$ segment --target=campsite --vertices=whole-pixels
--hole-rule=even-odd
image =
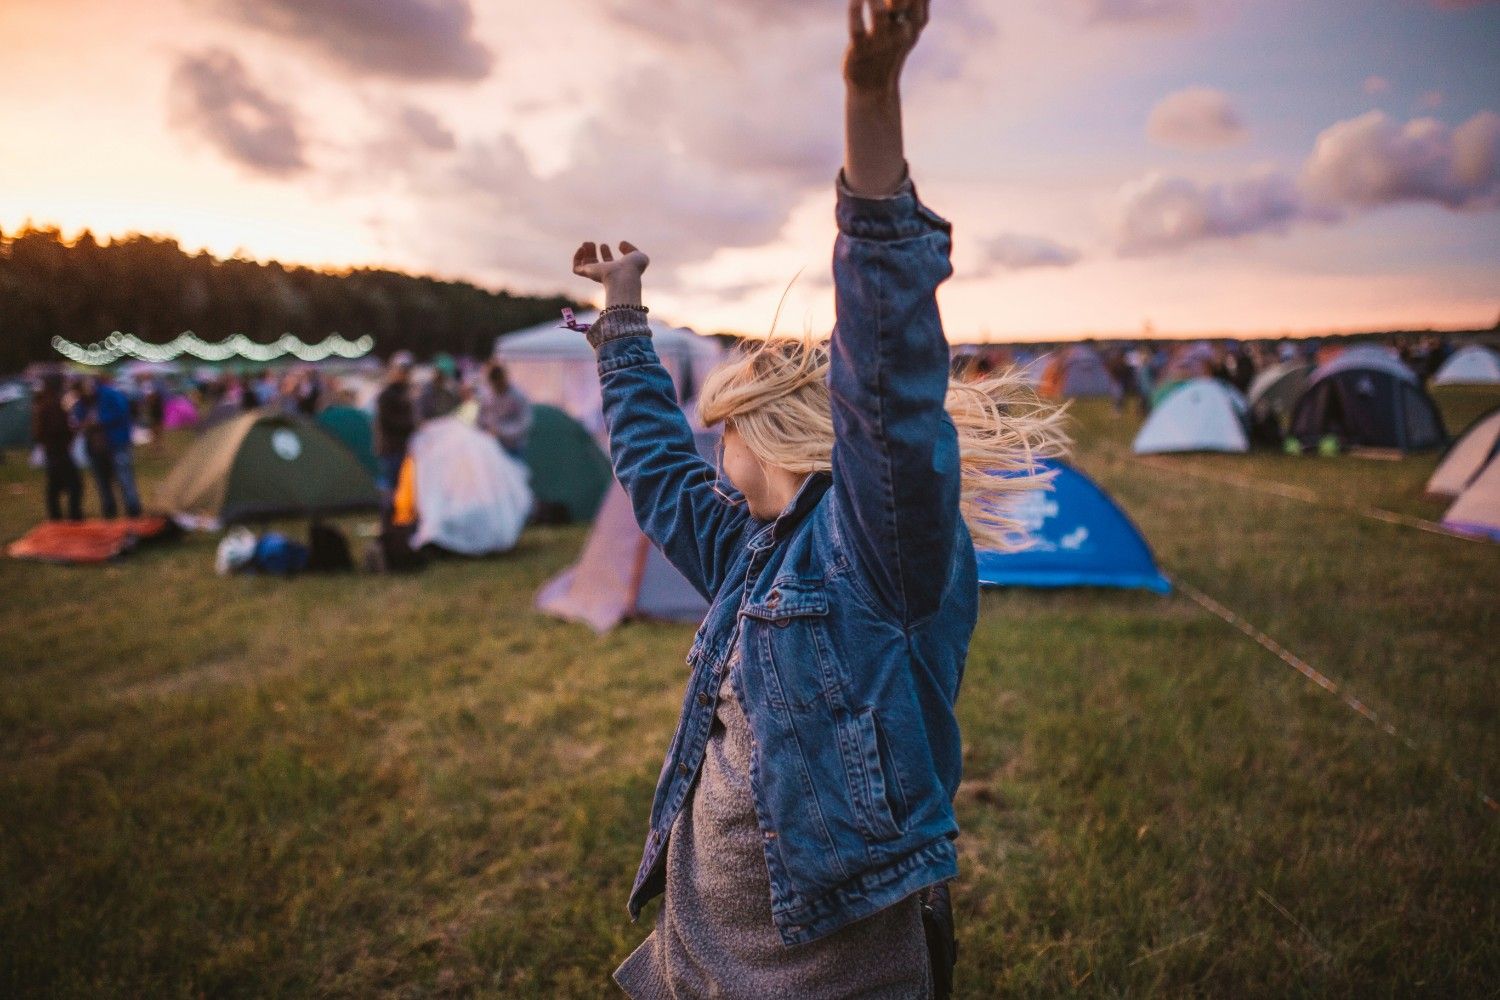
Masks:
[[[657,769],[677,714],[693,625],[637,620],[605,632],[535,611],[537,593],[581,558],[590,528],[533,524],[505,556],[435,561],[420,575],[215,576],[215,534],[193,534],[101,566],[71,568],[0,559],[5,671],[0,678],[0,866],[9,889],[0,905],[6,995],[433,995],[593,997],[647,928],[629,921],[623,906]],[[1134,455],[1140,419],[1090,397],[1074,403],[1076,466],[1138,527],[1171,587],[987,589],[958,707],[967,747],[958,804],[963,875],[955,887],[961,954],[957,995],[1483,995],[1500,979],[1500,910],[1490,886],[1500,861],[1500,754],[1494,636],[1500,633],[1500,548],[1430,529],[1449,505],[1424,493],[1441,451],[1385,459],[1275,452]],[[37,518],[35,473],[19,461],[0,463],[0,536],[19,537]],[[1450,386],[1431,391],[1454,435],[1500,402],[1495,386]],[[183,430],[139,458],[143,493],[151,498],[196,439]],[[1192,598],[1197,592],[1339,688],[1335,695]],[[369,515],[337,518],[352,533]]]

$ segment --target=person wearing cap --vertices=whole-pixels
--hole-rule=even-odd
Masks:
[[[419,424],[449,415],[457,409],[461,402],[458,390],[455,384],[457,372],[456,364],[451,356],[442,353],[434,360],[433,377],[422,389],[418,397],[416,407]]]
[[[392,357],[389,365],[386,385],[376,398],[376,443],[380,486],[388,496],[393,492],[406,454],[410,438],[416,427],[415,411],[410,391],[410,372],[414,359],[409,351],[398,351]]]

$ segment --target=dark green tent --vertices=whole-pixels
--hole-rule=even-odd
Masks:
[[[318,416],[318,422],[344,444],[373,476],[378,475],[378,465],[374,451],[373,421],[368,413],[355,407],[338,405],[326,408]]]
[[[260,409],[216,425],[196,441],[171,470],[157,496],[158,505],[171,515],[224,524],[282,517],[308,517],[380,509],[381,496],[372,476],[340,441],[308,418]]]
[[[1248,390],[1248,401],[1251,408],[1252,436],[1262,443],[1279,444],[1285,434],[1295,407],[1306,388],[1315,366],[1305,362],[1287,361],[1268,368],[1258,374]]]
[[[584,427],[560,409],[544,404],[534,404],[533,421],[523,459],[532,472],[531,486],[536,498],[539,515],[544,519],[564,514],[568,520],[579,522],[592,521],[613,478],[610,461]]]
[[[31,410],[32,396],[29,389],[20,384],[0,385],[0,451],[8,449],[27,449],[31,442]]]

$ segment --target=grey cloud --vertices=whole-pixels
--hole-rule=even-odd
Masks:
[[[984,259],[989,268],[1010,271],[1041,268],[1065,268],[1076,264],[1081,258],[1081,253],[1073,248],[1043,237],[1012,233],[997,235],[984,243]]]
[[[555,174],[538,174],[520,147],[508,136],[467,151],[432,210],[449,252],[458,252],[481,267],[498,269],[539,281],[566,282],[571,251],[583,240],[631,240],[653,257],[652,273],[664,287],[677,287],[682,267],[706,260],[718,249],[760,246],[778,236],[798,196],[796,188],[706,169],[685,157],[671,155],[656,144],[594,122],[583,132],[568,165]]]
[[[473,34],[473,11],[469,0],[220,0],[227,8],[251,25],[300,41],[353,71],[401,78],[477,80],[487,76],[494,60],[491,53]]]
[[[292,108],[266,93],[253,81],[237,56],[224,50],[210,50],[199,54],[182,56],[171,77],[170,115],[173,126],[201,137],[230,159],[256,172],[277,176],[288,176],[307,169],[305,143]]]
[[[1232,145],[1244,140],[1248,133],[1243,118],[1225,93],[1208,87],[1191,87],[1168,95],[1153,110],[1148,121],[1148,135],[1159,144],[1186,149],[1210,149]]]
[[[1326,203],[1364,209],[1404,202],[1432,202],[1460,212],[1500,208],[1500,116],[1486,110],[1455,128],[1431,118],[1418,118],[1402,125],[1377,111],[1335,125],[1321,133],[1303,174],[1304,185],[1316,197]]]
[[[1193,0],[1079,0],[1089,21],[1098,23],[1123,22],[1157,22],[1185,20],[1194,14]]]
[[[1121,189],[1115,244],[1122,255],[1135,256],[1176,251],[1198,242],[1267,233],[1283,234],[1299,223],[1334,223],[1347,215],[1401,203],[1432,203],[1456,211],[1500,210],[1500,116],[1486,110],[1455,128],[1427,117],[1401,124],[1377,111],[1333,125],[1320,135],[1298,178],[1275,169],[1262,169],[1243,179],[1201,184],[1190,179],[1154,173]]]
[[[1262,170],[1247,177],[1231,181],[1202,184],[1187,178],[1153,173],[1123,188],[1116,237],[1118,251],[1125,256],[1142,256],[1179,250],[1197,242],[1235,238],[1263,232],[1285,233],[1294,223],[1315,217],[1331,222],[1331,214],[1310,207],[1293,179],[1280,171]]]

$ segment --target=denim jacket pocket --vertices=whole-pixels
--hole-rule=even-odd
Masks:
[[[904,794],[886,748],[883,746],[874,707],[868,707],[838,722],[839,744],[844,760],[848,789],[858,822],[867,836],[876,841],[893,840],[902,836],[902,827],[897,818],[897,806],[904,813]]]
[[[821,588],[776,585],[762,600],[745,605],[742,614],[750,620],[746,635],[756,644],[758,661],[763,665],[765,696],[774,709],[800,712],[814,709],[827,703],[827,684],[831,684],[826,623],[829,612],[827,593]]]

